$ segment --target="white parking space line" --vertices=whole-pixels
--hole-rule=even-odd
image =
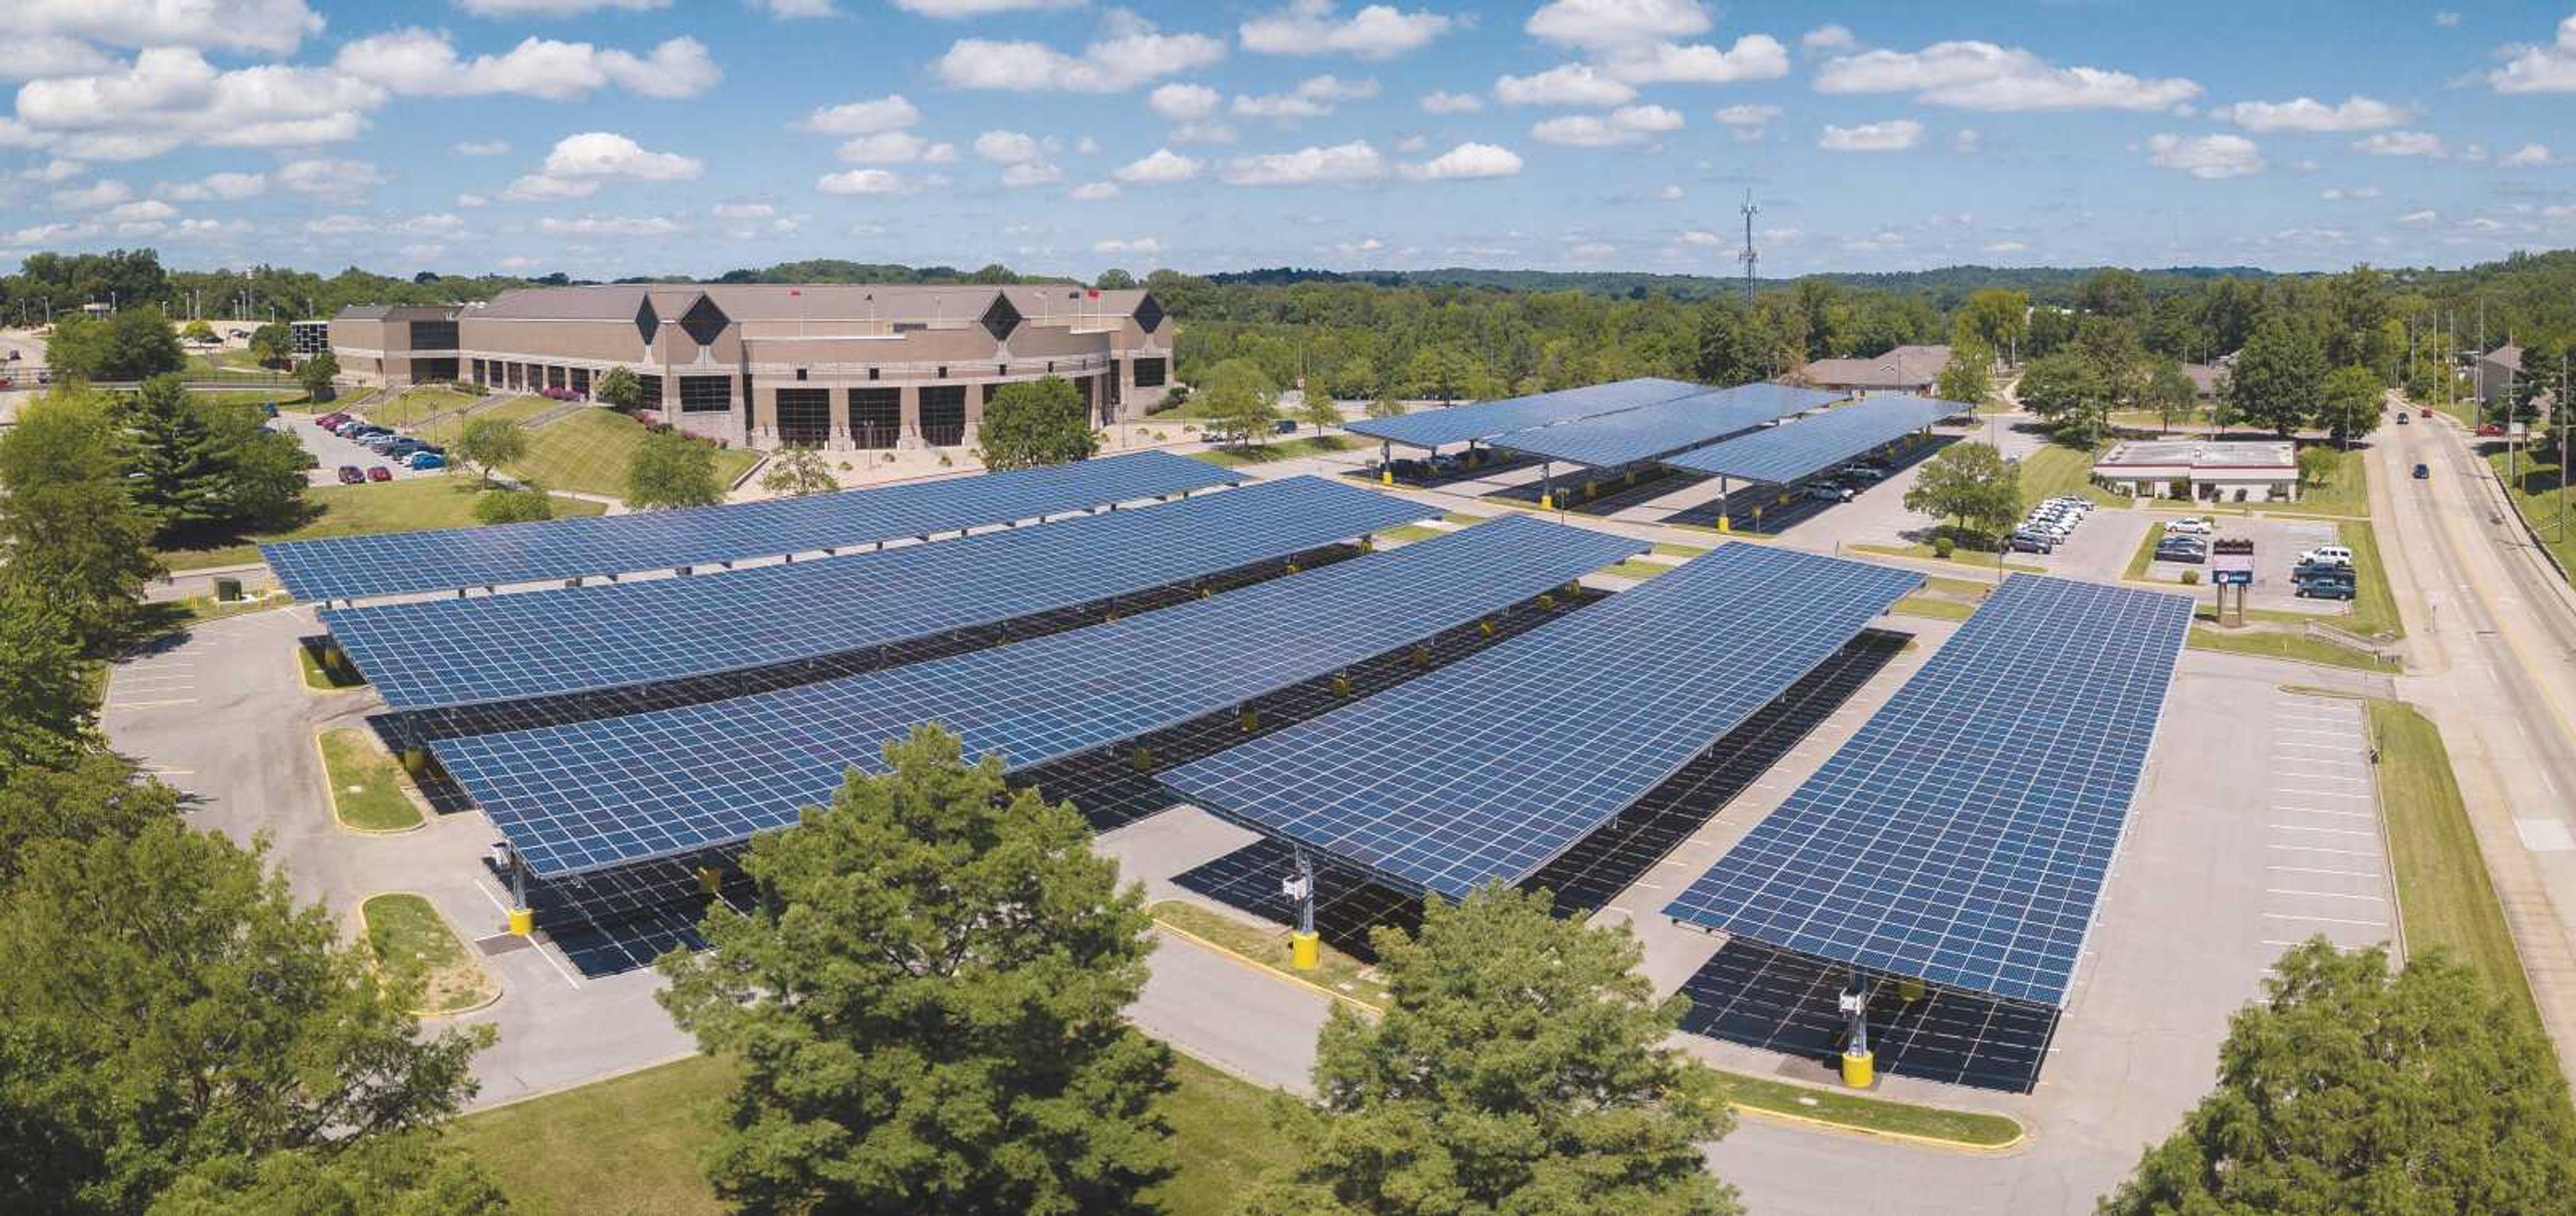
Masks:
[[[2383,903],[2387,902],[2384,898],[2376,895],[2349,893],[2326,892],[2273,888],[2266,888],[2267,894],[2297,897],[2341,899]]]
[[[2368,819],[2375,818],[2370,812],[2333,810],[2302,807],[2284,807],[2273,808],[2279,812],[2300,813],[2339,817]]]
[[[2268,872],[2309,874],[2377,879],[2381,875],[2375,871],[2275,865],[2265,867]]]
[[[2321,916],[2274,913],[2267,912],[2262,915],[2270,919],[2352,925],[2362,927],[2384,929],[2388,927],[2385,922],[2377,921]]]
[[[2316,833],[2376,839],[2378,834],[2373,832],[2336,828],[2312,827],[2293,825],[2272,824],[2271,826],[2277,830]]]
[[[2277,851],[2311,853],[2316,853],[2377,859],[2382,855],[2374,850],[2360,850],[2313,845],[2269,844],[2266,848]]]
[[[2291,789],[2277,789],[2276,793],[2293,796],[2350,799],[2362,801],[2370,801],[2372,795],[2338,791]]]

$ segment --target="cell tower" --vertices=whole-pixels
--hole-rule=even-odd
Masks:
[[[1744,222],[1745,243],[1739,258],[1744,268],[1744,300],[1748,309],[1753,305],[1757,262],[1758,257],[1753,238],[1753,224],[1759,208],[1753,201],[1751,192],[1748,188],[1741,210]]]

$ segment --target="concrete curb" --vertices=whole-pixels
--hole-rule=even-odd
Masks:
[[[422,816],[420,821],[408,827],[393,829],[370,829],[357,827],[349,823],[340,812],[339,791],[331,780],[331,770],[322,747],[322,735],[331,730],[348,729],[355,730],[360,728],[337,726],[327,726],[313,733],[312,742],[324,781],[329,810],[336,826],[352,835],[381,838],[402,836],[425,830],[431,820],[432,813],[420,807],[408,794],[403,795]]]
[[[500,1002],[507,994],[506,985],[471,956],[472,945],[424,894],[410,891],[381,891],[359,900],[356,908],[362,939],[372,941],[371,923],[366,911],[367,904],[376,898],[392,895],[408,895],[420,898],[438,920],[441,926],[467,955],[468,962],[491,984],[494,994],[479,1002],[459,1009],[439,1011],[412,1009],[405,1011],[415,1018],[456,1017],[488,1009]]]

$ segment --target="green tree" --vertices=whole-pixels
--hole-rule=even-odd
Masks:
[[[2317,395],[2317,411],[2313,422],[2339,442],[2375,430],[2381,415],[2384,399],[2384,388],[2377,374],[2367,367],[2345,366],[2327,374]]]
[[[554,517],[552,497],[543,488],[532,483],[526,483],[517,489],[501,488],[486,489],[476,495],[472,507],[473,516],[483,524],[491,525],[548,520]]]
[[[206,431],[214,458],[222,470],[216,493],[218,520],[233,528],[293,522],[302,514],[307,483],[304,448],[292,434],[268,428],[264,409],[249,402],[213,400],[191,394],[188,407],[197,413]]]
[[[201,319],[192,319],[181,328],[181,336],[184,341],[195,343],[216,341],[215,329],[207,322]]]
[[[978,455],[988,469],[1012,469],[1073,462],[1090,458],[1097,452],[1099,437],[1092,425],[1079,390],[1067,379],[1052,376],[1002,385],[987,401],[977,431]]]
[[[1992,365],[1995,357],[1992,349],[1972,341],[1953,344],[1950,358],[1937,375],[1933,393],[1936,398],[1972,406],[1984,404],[1992,393]]]
[[[0,433],[0,547],[9,557],[0,566],[0,580],[35,600],[51,605],[79,638],[84,653],[100,657],[128,636],[140,618],[142,588],[162,570],[149,545],[153,525],[135,510],[124,489],[109,412],[96,394],[60,388],[21,407],[17,425]]]
[[[80,639],[63,611],[18,582],[0,583],[0,780],[29,767],[67,763],[91,743],[98,701],[90,665],[82,661]],[[0,844],[9,843],[17,828],[0,820]],[[0,874],[6,874],[8,859],[0,855]]]
[[[715,903],[701,926],[713,950],[665,955],[659,966],[672,982],[660,1000],[706,1050],[737,1061],[742,1071],[708,1169],[719,1194],[746,1212],[1120,1213],[1152,1210],[1138,1193],[1172,1171],[1157,1096],[1171,1090],[1169,1052],[1121,1017],[1142,988],[1152,937],[1139,886],[1119,887],[1116,862],[1091,851],[1091,831],[1074,807],[1007,784],[998,757],[966,765],[955,737],[927,725],[884,747],[890,773],[851,776],[827,808],[807,808],[795,830],[758,836],[743,864],[760,892],[750,913]]]
[[[647,434],[631,456],[627,473],[625,501],[629,507],[644,510],[713,505],[724,500],[724,488],[715,473],[714,452],[712,446],[675,431],[665,430]]]
[[[286,1150],[259,1157],[222,1157],[198,1165],[154,1201],[144,1216],[507,1216],[514,1210],[497,1182],[467,1153],[422,1133],[370,1137],[342,1151]]]
[[[1961,531],[1991,536],[2010,526],[2022,508],[2017,466],[2004,460],[1995,446],[1973,441],[1951,443],[1923,467],[1903,498],[1903,506],[1914,512],[1954,520]]]
[[[1952,341],[1954,345],[1974,341],[1993,351],[2009,353],[2016,350],[2026,329],[2030,301],[2026,292],[2001,288],[1988,288],[1973,292],[1960,307],[1954,320]]]
[[[176,821],[180,811],[178,793],[166,784],[138,772],[133,762],[90,742],[77,753],[56,763],[23,765],[0,773],[0,890],[15,882],[21,865],[41,841],[83,842],[99,838],[130,839],[157,822]],[[0,714],[16,715],[15,709],[0,709]],[[8,655],[0,655],[0,666],[9,663]]]
[[[2023,406],[2052,426],[2059,441],[2089,448],[2104,433],[2111,404],[2111,388],[2094,362],[2078,351],[2063,350],[2029,360],[2017,384],[2016,395]]]
[[[2266,999],[2238,1011],[2218,1055],[2217,1084],[2169,1139],[2145,1152],[2132,1177],[2098,1205],[2102,1216],[2190,1213],[2212,1216],[2327,1216],[2345,1213],[2576,1213],[2576,1121],[2546,1040],[2530,1020],[2439,949],[2415,956],[2393,975],[2381,947],[2342,953],[2320,938],[2287,951],[2265,983]]]
[[[340,371],[334,354],[326,349],[313,355],[296,368],[296,378],[306,390],[311,400],[318,402],[331,401],[335,395],[335,381]]]
[[[2120,268],[2105,268],[2095,272],[2085,280],[2080,289],[2081,308],[2084,312],[2111,317],[2130,317],[2144,313],[2147,308],[2147,294],[2143,280],[2136,272]]]
[[[1365,407],[1366,416],[1375,419],[1398,417],[1405,413],[1405,407],[1401,402],[1395,399],[1391,392],[1381,390]]]
[[[1095,289],[1104,291],[1113,290],[1129,290],[1137,287],[1138,283],[1133,274],[1123,269],[1111,268],[1102,272],[1095,281],[1093,285]]]
[[[1211,369],[1205,378],[1204,400],[1200,408],[1211,430],[1234,433],[1239,444],[1270,434],[1278,418],[1276,403],[1277,390],[1267,374],[1249,360],[1228,360]]]
[[[1417,397],[1435,399],[1445,406],[1456,399],[1476,370],[1474,362],[1464,351],[1444,343],[1432,343],[1418,349],[1407,365],[1407,379]]]
[[[47,362],[58,376],[105,381],[144,380],[156,375],[181,371],[185,365],[185,353],[166,316],[154,306],[127,308],[102,319],[76,314],[58,319],[47,347]]]
[[[2229,407],[2237,417],[2288,437],[2317,414],[2327,368],[2323,351],[2313,335],[2277,316],[2265,320],[2249,339],[2230,369],[2227,394]]]
[[[291,328],[282,322],[270,321],[255,327],[247,343],[247,351],[255,363],[263,367],[276,368],[289,366],[292,356]]]
[[[619,411],[631,411],[641,402],[641,382],[629,368],[620,366],[611,368],[594,380],[592,388],[593,397]]]
[[[1300,1152],[1294,1175],[1255,1192],[1243,1210],[1262,1214],[1603,1213],[1726,1216],[1742,1211],[1734,1192],[1707,1171],[1701,1146],[1726,1135],[1733,1125],[1715,1074],[1667,1042],[1688,1002],[1679,995],[1659,1002],[1638,968],[1642,951],[1626,925],[1598,929],[1554,916],[1546,892],[1517,892],[1496,884],[1477,889],[1460,905],[1429,898],[1420,940],[1386,927],[1372,935],[1391,998],[1383,1018],[1374,1021],[1336,1007],[1318,1040],[1313,1104],[1281,1102],[1274,1108],[1281,1133]]]
[[[2311,488],[2326,486],[2341,471],[2342,455],[2336,449],[2320,446],[2311,446],[2300,449],[2297,458],[2297,467],[2301,482]]]
[[[806,445],[789,445],[775,453],[761,480],[762,488],[774,494],[786,496],[804,496],[833,492],[841,488],[828,462],[819,449]]]
[[[2176,418],[2188,416],[2194,411],[2197,399],[2197,387],[2177,360],[2167,358],[2156,362],[2145,386],[2145,403],[2157,413],[2164,429],[2170,429]]]
[[[362,1137],[423,1127],[455,1111],[475,1089],[468,1064],[490,1031],[424,1033],[406,1009],[417,993],[400,982],[384,986],[323,906],[297,904],[283,876],[266,870],[261,853],[165,819],[130,836],[41,842],[24,855],[17,879],[0,897],[0,1137],[0,1210],[80,1213],[137,1212],[180,1175],[205,1160],[347,1144]]]
[[[1730,300],[1715,300],[1700,306],[1691,372],[1695,379],[1706,384],[1730,386],[1763,379],[1772,361],[1772,352],[1766,349],[1757,319],[1740,304]]]
[[[1298,413],[1299,420],[1316,428],[1319,439],[1326,429],[1341,425],[1344,420],[1337,403],[1331,394],[1322,392],[1308,392],[1303,395]]]
[[[145,381],[137,392],[123,400],[118,419],[123,429],[123,460],[126,488],[137,510],[168,533],[226,519],[226,466],[203,416],[192,405],[179,377],[165,374]]]
[[[522,459],[526,454],[528,445],[526,435],[516,422],[505,417],[469,418],[459,435],[450,446],[451,453],[458,462],[479,466],[484,486],[491,483],[492,474],[502,466]]]

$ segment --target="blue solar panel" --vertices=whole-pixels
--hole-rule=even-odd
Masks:
[[[1641,378],[1468,405],[1420,410],[1393,418],[1356,420],[1345,424],[1350,432],[1420,448],[1431,448],[1490,438],[1523,429],[1624,410],[1707,391],[1706,386],[1655,378]]]
[[[1823,406],[1848,394],[1767,383],[1753,383],[1647,405],[1629,411],[1555,424],[1505,435],[1493,441],[1496,448],[1598,468],[1610,468],[1658,457],[1748,430],[1791,414]]]
[[[2011,999],[2063,1005],[2148,753],[2194,606],[2188,597],[2020,575],[2011,578],[1827,764],[1665,909],[1673,918],[1803,954]]]
[[[1906,394],[1876,396],[1757,432],[1670,456],[1661,462],[1672,467],[1747,481],[1786,484],[1844,463],[1952,415],[1971,411],[1970,406]]]
[[[758,667],[884,646],[1188,582],[1440,514],[1440,509],[1312,477],[1299,476],[1172,503],[863,554],[701,577],[324,611],[322,621],[392,708],[411,710],[620,687]]]
[[[842,547],[998,524],[1240,482],[1244,477],[1162,451],[1145,453],[891,487],[739,504],[473,528],[433,530],[264,544],[261,553],[291,594],[303,600],[348,599],[666,569]]]
[[[921,723],[940,723],[961,736],[968,755],[999,753],[1012,768],[1069,756],[1221,711],[1475,620],[1643,550],[1642,542],[1509,516],[1436,538],[1114,622],[1008,645],[774,692],[635,715],[435,742],[437,757],[538,874],[573,873],[730,843],[793,822],[800,807],[826,802],[847,769],[881,769],[881,745]]]
[[[1172,771],[1163,781],[1206,809],[1417,887],[1460,898],[1479,882],[1524,879],[1632,804],[1844,646],[1874,618],[1923,581],[1918,573],[1740,543],[1725,545],[1637,588],[1526,633],[1393,690]]]

